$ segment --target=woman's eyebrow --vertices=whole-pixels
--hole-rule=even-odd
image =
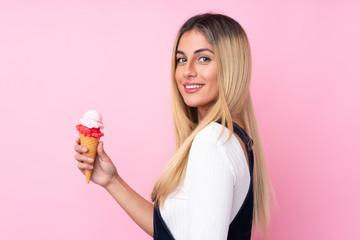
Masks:
[[[213,51],[207,48],[201,48],[203,49],[199,49],[195,51],[194,50],[194,54],[204,51],[208,51],[214,54]],[[176,54],[181,54],[185,55],[185,53],[183,51],[177,50]]]

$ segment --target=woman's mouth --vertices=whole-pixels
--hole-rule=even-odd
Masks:
[[[185,85],[184,83],[184,88],[185,92],[189,93],[193,93],[200,90],[205,84],[189,84]]]

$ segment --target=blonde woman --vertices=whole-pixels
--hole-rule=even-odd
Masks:
[[[119,175],[109,156],[104,151],[103,142],[100,142],[91,180],[106,189],[133,220],[146,232],[155,239],[194,239],[198,240],[225,239],[250,239],[252,230],[258,228],[267,236],[270,216],[269,203],[269,193],[271,189],[249,89],[251,76],[251,56],[249,43],[245,31],[233,18],[220,14],[207,13],[194,16],[186,21],[178,32],[173,49],[172,62],[172,101],[175,135],[176,151],[154,186],[152,194],[153,204],[137,194]],[[95,161],[80,154],[87,151],[81,147],[78,138],[75,148],[78,167],[82,172],[91,167],[82,162]]]

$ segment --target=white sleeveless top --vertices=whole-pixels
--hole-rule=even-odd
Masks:
[[[181,190],[176,194],[176,190],[168,196],[164,204],[164,208],[160,207],[160,212],[167,226],[176,240],[186,240],[195,239],[197,240],[226,239],[228,231],[229,225],[236,215],[245,199],[250,183],[250,175],[245,154],[237,138],[233,134],[228,142],[222,145],[226,140],[229,135],[229,131],[226,127],[218,142],[217,139],[221,132],[222,125],[216,122],[212,122],[198,133],[193,142],[190,150],[184,183],[179,189]]]

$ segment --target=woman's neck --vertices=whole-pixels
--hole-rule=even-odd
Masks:
[[[197,109],[198,123],[202,121],[205,117],[209,111],[211,109],[204,107],[198,107]],[[245,129],[243,121],[238,117],[232,117],[232,121],[234,122],[242,128]]]

